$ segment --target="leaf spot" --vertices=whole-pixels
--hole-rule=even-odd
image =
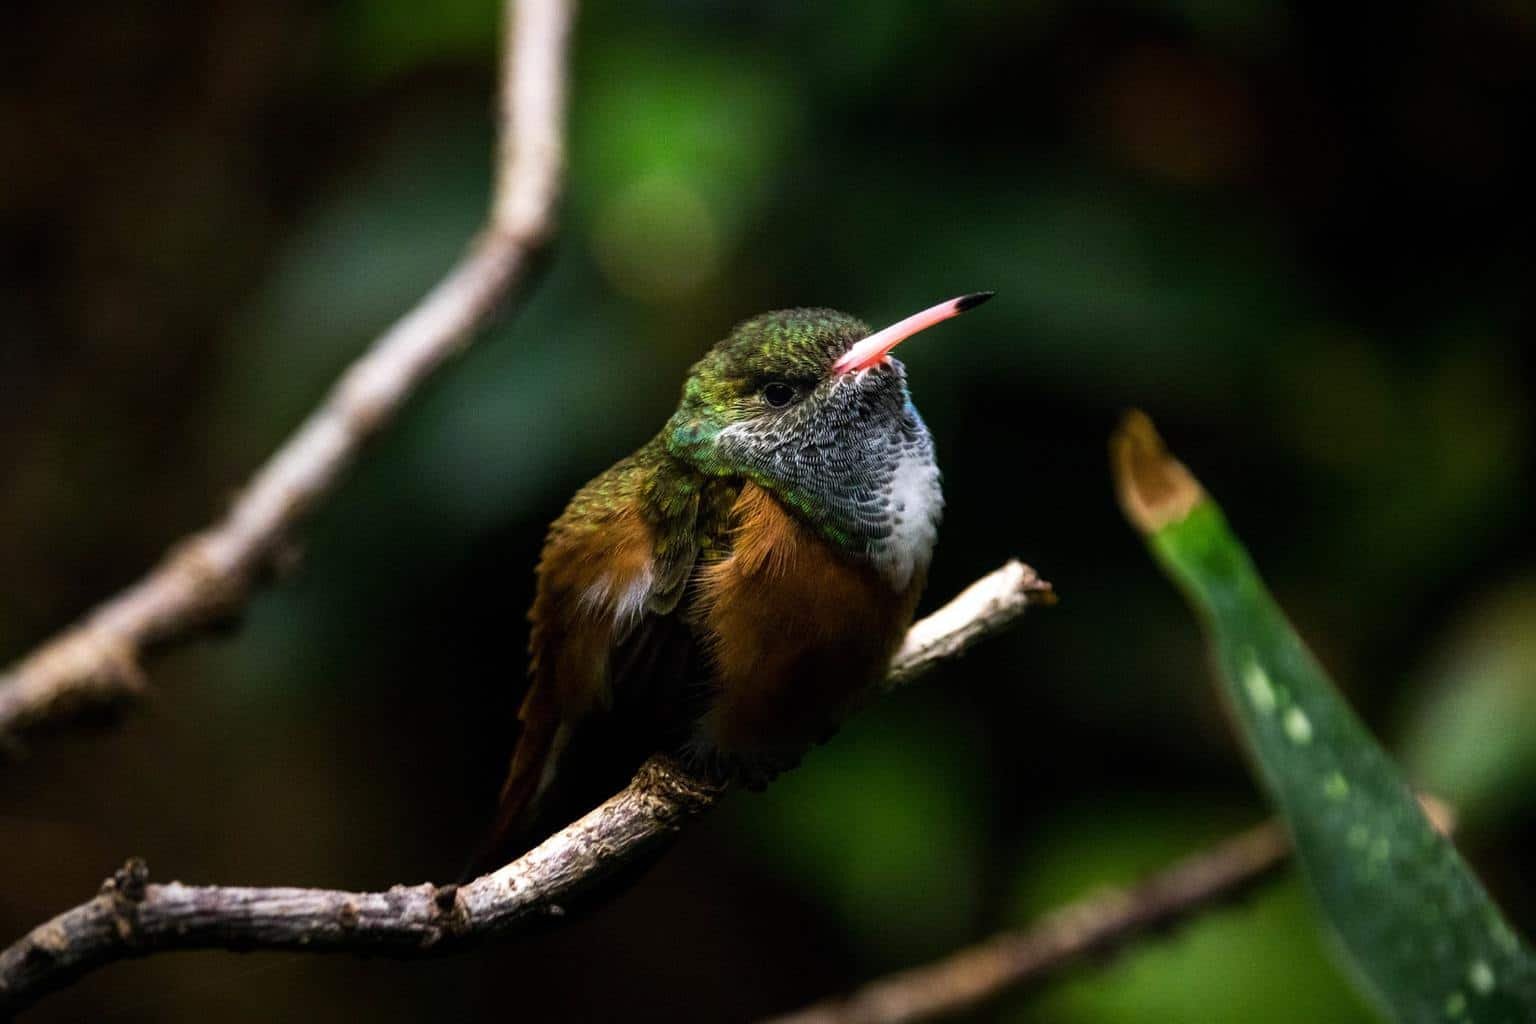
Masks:
[[[1489,995],[1494,989],[1496,982],[1493,970],[1485,960],[1478,959],[1471,964],[1468,971],[1468,980],[1473,990],[1478,994],[1484,996]]]
[[[1309,744],[1313,735],[1313,729],[1310,720],[1300,708],[1292,707],[1286,713],[1283,720],[1283,727],[1286,735],[1294,743],[1301,745]]]
[[[1268,714],[1274,711],[1277,705],[1276,695],[1267,673],[1258,663],[1257,657],[1251,648],[1245,648],[1241,655],[1242,662],[1241,671],[1242,682],[1250,700],[1258,712]]]

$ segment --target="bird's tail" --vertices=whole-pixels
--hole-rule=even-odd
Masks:
[[[568,727],[563,724],[556,702],[543,695],[544,688],[536,686],[529,693],[519,713],[522,727],[500,795],[498,809],[494,824],[461,875],[461,883],[494,869],[525,850],[544,795],[553,779],[557,763],[568,739]]]

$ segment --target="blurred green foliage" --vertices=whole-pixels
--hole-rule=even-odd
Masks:
[[[648,437],[670,411],[686,366],[737,319],[780,305],[826,304],[884,323],[945,295],[996,287],[987,309],[906,354],[917,402],[937,437],[949,504],[929,604],[1014,554],[1035,563],[1064,600],[923,688],[885,700],[763,796],[739,796],[618,903],[542,941],[429,965],[284,959],[151,961],[100,976],[43,1008],[39,1020],[269,1020],[276,1009],[388,1020],[525,1017],[746,1019],[911,963],[1106,883],[1122,882],[1261,814],[1183,616],[1114,512],[1102,470],[1102,442],[1121,407],[1147,406],[1220,488],[1281,599],[1367,719],[1427,785],[1468,806],[1464,848],[1518,926],[1536,920],[1528,684],[1514,588],[1533,573],[1528,332],[1530,160],[1522,153],[1536,81],[1536,19],[1519,3],[1328,5],[1249,2],[760,4],[600,0],[584,5],[577,41],[568,205],[557,253],[532,297],[433,383],[306,532],[300,571],[256,602],[238,633],[158,663],[159,700],[112,735],[49,744],[0,779],[0,865],[32,884],[0,893],[0,923],[11,933],[81,895],[128,852],[145,853],[160,876],[363,886],[453,873],[488,813],[511,732],[533,564],[543,528],[576,486]],[[226,0],[195,6],[20,4],[8,32],[27,43],[0,84],[8,170],[0,198],[0,580],[0,657],[16,654],[140,571],[170,541],[209,518],[367,340],[433,282],[472,232],[486,199],[498,9],[493,2]],[[1316,923],[1290,881],[991,1014],[1028,1021],[1361,1019],[1362,1006],[1319,953]]]
[[[1522,794],[1536,784],[1536,732],[1510,724],[1536,722],[1536,590],[1524,579],[1473,602],[1431,656],[1404,726],[1404,758],[1418,779],[1451,802],[1470,827],[1496,826],[1518,812]]]
[[[838,924],[864,954],[869,970],[893,962],[915,962],[943,955],[965,941],[978,914],[985,854],[982,837],[968,826],[982,816],[985,787],[978,763],[965,755],[975,745],[974,725],[936,708],[924,713],[916,709],[847,726],[816,758],[823,763],[816,776],[796,771],[771,787],[757,806],[735,802],[732,826],[749,856],[764,870],[785,873],[794,883],[828,895]],[[898,789],[891,780],[906,780]]]

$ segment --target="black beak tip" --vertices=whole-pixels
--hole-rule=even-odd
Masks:
[[[995,295],[995,291],[989,290],[968,294],[955,300],[954,309],[956,313],[963,313],[975,308],[986,302]]]

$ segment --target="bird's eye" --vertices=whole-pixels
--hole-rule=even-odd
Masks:
[[[796,398],[796,389],[791,385],[781,382],[771,382],[764,386],[761,393],[764,401],[770,406],[776,408],[781,408],[786,406]]]

